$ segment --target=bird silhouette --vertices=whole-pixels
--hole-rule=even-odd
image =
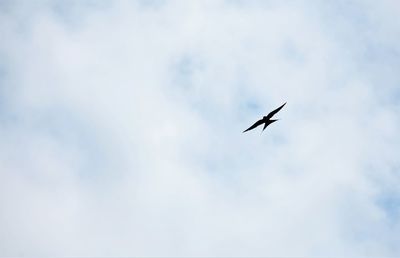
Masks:
[[[244,131],[243,132],[243,133],[253,129],[257,127],[262,124],[264,124],[263,130],[261,131],[264,131],[268,125],[272,124],[274,122],[278,121],[278,119],[271,119],[274,115],[282,109],[286,104],[286,101],[283,105],[272,111],[266,116],[263,116],[263,118],[254,123],[254,124]]]

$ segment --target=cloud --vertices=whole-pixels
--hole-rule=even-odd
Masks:
[[[399,146],[398,59],[399,26],[395,2],[356,1],[318,2],[312,6],[304,2],[250,1],[114,1],[58,2],[39,1],[34,3],[5,1],[1,3],[0,30],[4,38],[0,44],[0,159],[1,255],[138,256],[361,256],[369,255],[395,256],[400,253],[396,240],[400,232],[398,216]],[[286,101],[287,105],[278,115],[281,119],[260,136],[258,132],[241,133],[250,123]]]

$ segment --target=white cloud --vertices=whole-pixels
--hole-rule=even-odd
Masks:
[[[397,65],[399,30],[395,2],[385,1],[320,2],[312,6],[304,2],[225,1],[79,2],[56,4],[47,1],[31,3],[21,2],[3,2],[0,17],[1,44],[0,110],[0,209],[0,255],[183,256],[332,256],[399,255],[400,249],[395,245],[399,230],[398,152],[400,144],[397,134],[400,124],[397,114],[399,110]],[[260,136],[258,132],[242,134],[242,130],[262,115],[286,101],[287,105],[278,115],[281,120],[270,127]]]

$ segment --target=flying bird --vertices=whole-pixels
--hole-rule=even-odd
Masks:
[[[254,123],[254,124],[244,131],[243,132],[243,133],[247,131],[251,130],[259,126],[259,125],[264,124],[263,131],[267,128],[266,127],[272,123],[277,121],[279,119],[271,119],[274,115],[282,109],[286,104],[286,101],[283,105],[272,111],[266,116],[263,116],[263,118]]]

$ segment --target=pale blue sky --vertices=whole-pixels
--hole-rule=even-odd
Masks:
[[[0,256],[198,256],[395,257],[400,255],[397,240],[400,234],[400,173],[399,101],[400,5],[395,1],[315,1],[312,6],[308,1],[21,1],[0,2],[0,172]],[[277,115],[278,121],[260,135],[261,129],[241,134],[246,127],[284,102],[289,102]]]

